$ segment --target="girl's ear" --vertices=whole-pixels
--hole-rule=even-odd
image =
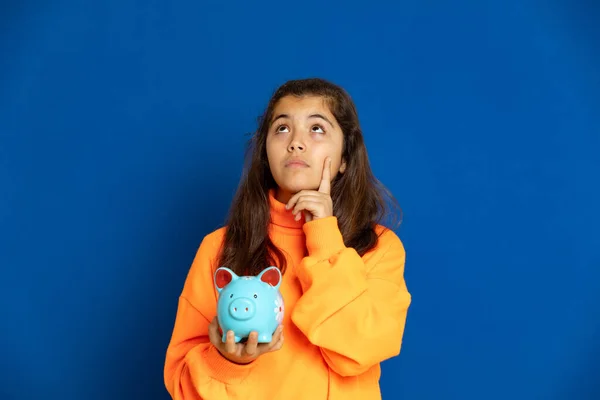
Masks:
[[[346,169],[346,165],[347,165],[345,160],[343,159],[342,158],[342,162],[339,169],[339,173],[343,174],[344,173]]]

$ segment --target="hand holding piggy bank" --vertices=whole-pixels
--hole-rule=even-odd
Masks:
[[[250,333],[254,331],[258,333],[258,343],[271,343],[273,333],[283,320],[284,310],[283,298],[279,290],[282,278],[281,273],[277,267],[271,266],[262,271],[258,276],[239,276],[226,267],[221,267],[216,270],[214,276],[214,284],[219,294],[217,305],[217,316],[218,322],[223,332],[222,341],[226,342],[226,333],[230,330],[235,333],[235,344],[248,337]]]

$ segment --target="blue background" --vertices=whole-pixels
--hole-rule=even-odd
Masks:
[[[398,198],[405,214],[399,233],[407,249],[406,279],[413,297],[401,356],[383,363],[382,389],[384,399],[600,399],[600,50],[599,3],[591,1],[559,2],[507,1],[334,3],[306,1],[300,3],[111,1],[97,2],[4,2],[0,9],[0,317],[0,397],[4,399],[168,399],[163,383],[163,362],[183,281],[202,236],[221,225],[240,176],[245,143],[274,88],[290,78],[321,76],[343,85],[356,100],[374,171]]]

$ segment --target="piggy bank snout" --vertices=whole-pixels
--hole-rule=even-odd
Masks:
[[[229,312],[232,318],[238,320],[247,320],[255,316],[255,303],[251,300],[247,298],[238,298],[231,302],[229,308]]]

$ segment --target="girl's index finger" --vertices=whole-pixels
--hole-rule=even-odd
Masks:
[[[330,194],[331,171],[331,159],[330,157],[326,157],[324,164],[323,172],[322,174],[322,178],[318,191],[322,193],[329,194]]]

